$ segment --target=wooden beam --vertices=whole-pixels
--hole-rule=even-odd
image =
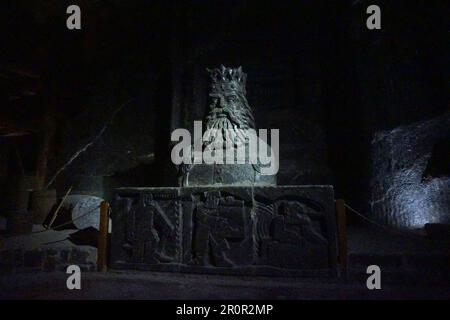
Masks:
[[[3,141],[0,141],[0,176],[2,177],[7,176],[8,172],[10,144],[10,142]]]
[[[98,271],[105,272],[107,269],[107,247],[109,223],[109,206],[108,202],[104,201],[100,204],[100,215],[99,232],[97,246],[97,267]]]
[[[339,199],[335,202],[337,218],[338,244],[339,255],[338,259],[341,269],[341,276],[342,274],[345,278],[347,274],[348,262],[348,253],[347,234],[346,221],[346,217],[345,200]]]
[[[42,89],[44,108],[43,119],[39,134],[40,141],[39,142],[39,149],[37,157],[36,169],[36,173],[38,180],[38,184],[40,188],[44,188],[46,184],[48,169],[48,162],[53,150],[52,150],[56,124],[56,106],[61,105],[59,97],[59,91],[60,83],[58,83],[55,77],[48,75],[47,78],[42,79],[39,85]]]
[[[36,173],[38,180],[38,185],[39,189],[44,188],[47,177],[48,166],[47,166],[49,157],[54,126],[53,121],[53,115],[48,114],[49,109],[45,117],[43,129],[39,136],[40,136],[39,150],[38,152],[36,168]]]
[[[23,123],[21,124],[14,120],[9,116],[5,114],[1,113],[3,114],[0,114],[0,136],[5,137],[11,137],[28,135],[35,131],[31,126],[30,124]]]

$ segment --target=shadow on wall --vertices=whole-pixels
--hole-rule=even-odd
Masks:
[[[421,228],[427,223],[450,223],[450,179],[448,158],[450,154],[449,142],[450,138],[450,113],[446,113],[440,117],[387,131],[376,133],[372,142],[372,156],[373,154],[371,185],[371,199],[370,204],[371,214],[382,223],[401,228]]]

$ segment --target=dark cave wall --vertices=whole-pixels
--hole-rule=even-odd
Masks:
[[[448,114],[429,120],[416,123],[377,133],[372,142],[372,164],[373,170],[370,189],[371,193],[370,208],[373,216],[384,223],[398,227],[421,228],[426,223],[450,223],[450,176],[448,172],[450,162],[440,163],[445,159],[440,159],[433,170],[429,165],[437,157],[443,157],[447,152],[447,162],[449,153],[448,144],[450,133],[450,112]],[[432,148],[445,140],[447,145],[441,149]],[[446,168],[447,172],[442,171]]]
[[[426,222],[448,221],[448,171],[444,170],[449,139],[445,114],[449,102],[448,73],[450,69],[447,2],[378,1],[382,11],[382,31],[370,31],[365,28],[366,10],[371,1],[347,1],[333,3],[302,1],[264,4],[247,1],[180,1],[169,4],[164,1],[99,1],[83,7],[83,30],[75,32],[65,30],[65,16],[55,14],[69,2],[50,2],[51,11],[37,4],[31,7],[24,6],[13,15],[24,19],[9,19],[8,26],[20,31],[7,38],[12,53],[4,60],[15,64],[25,61],[41,69],[51,83],[49,91],[59,110],[53,154],[49,166],[49,179],[80,149],[95,141],[60,174],[53,185],[61,195],[72,185],[78,191],[104,196],[115,186],[176,186],[175,170],[170,161],[170,134],[173,129],[183,127],[192,129],[193,121],[202,119],[208,102],[208,79],[205,68],[241,65],[248,75],[247,88],[249,102],[254,111],[258,128],[280,128],[280,159],[279,184],[333,184],[337,198],[344,198],[352,207],[380,222],[398,227],[417,227]],[[19,20],[28,21],[32,28],[20,27]],[[126,101],[125,106],[113,117],[114,112]],[[27,34],[32,29],[33,41]]]
[[[166,6],[168,18],[164,23],[156,23],[151,12],[159,12],[157,7],[133,11],[138,6],[126,6],[119,20],[117,9],[92,8],[95,16],[104,16],[103,21],[93,21],[100,29],[92,32],[88,23],[86,32],[66,49],[65,53],[83,43],[78,55],[87,57],[70,68],[76,78],[71,81],[78,89],[64,102],[73,106],[74,110],[59,127],[60,131],[57,141],[57,153],[51,163],[50,177],[70,159],[75,152],[94,140],[93,144],[70,164],[57,178],[54,185],[62,192],[73,184],[77,190],[102,195],[105,190],[118,185],[139,186],[176,185],[175,170],[170,160],[170,130],[181,127],[192,129],[193,121],[203,119],[208,101],[208,78],[206,69],[224,64],[228,66],[242,66],[248,75],[247,88],[249,102],[254,111],[258,128],[280,128],[280,170],[278,176],[278,184],[332,184],[332,175],[328,164],[325,122],[326,87],[330,81],[331,60],[333,41],[328,22],[320,24],[323,7],[305,3],[295,12],[290,5],[265,5],[255,6],[245,2],[219,2],[212,4],[179,2],[173,8]],[[113,117],[113,113],[125,100],[130,102]],[[234,15],[221,14],[230,4],[233,8]],[[100,27],[115,20],[114,29]],[[106,131],[97,138],[106,123]],[[61,63],[70,64],[68,57]],[[321,26],[311,29],[310,24]],[[155,49],[155,43],[162,44]]]
[[[428,222],[448,222],[449,213],[448,196],[450,189],[447,173],[423,181],[422,176],[432,156],[432,151],[440,141],[450,141],[448,126],[449,95],[448,80],[450,43],[446,39],[449,22],[445,14],[450,8],[448,3],[440,2],[406,2],[382,2],[378,4],[382,9],[382,30],[373,32],[361,27],[361,22],[365,20],[364,10],[371,2],[361,1],[346,9],[353,14],[349,17],[352,22],[342,26],[340,47],[345,69],[339,73],[344,77],[336,89],[342,92],[335,95],[343,105],[342,112],[330,112],[345,128],[341,130],[331,127],[337,134],[336,140],[331,139],[331,161],[336,178],[337,191],[351,206],[379,222],[401,228],[417,228]],[[442,155],[450,153],[448,143],[437,152]],[[340,159],[336,145],[347,155]],[[449,165],[439,155],[441,168]],[[339,165],[339,161],[346,161],[345,165]]]
[[[49,181],[59,169],[64,168],[54,181],[52,187],[56,187],[59,193],[64,193],[70,186],[74,186],[74,192],[85,192],[107,197],[111,188],[118,185],[149,186],[162,184],[163,180],[156,167],[161,162],[160,155],[166,151],[161,151],[161,141],[166,144],[169,139],[169,129],[163,127],[168,124],[171,89],[168,42],[170,25],[164,14],[169,14],[171,8],[157,2],[153,3],[140,1],[132,3],[114,3],[83,6],[83,29],[77,33],[66,32],[57,35],[56,43],[67,43],[51,53],[61,58],[52,66],[56,71],[53,76],[62,83],[55,92],[61,104],[54,145],[55,153],[49,164],[50,170]],[[80,151],[79,155],[70,163],[70,159]]]
[[[330,80],[331,48],[334,43],[328,21],[321,20],[322,6],[302,3],[293,10],[291,5],[251,5],[247,2],[232,3],[229,9],[234,14],[222,15],[229,4],[220,1],[220,6],[207,5],[187,6],[177,22],[182,26],[179,34],[181,54],[178,61],[174,61],[183,71],[176,80],[180,83],[179,89],[173,93],[179,97],[181,111],[172,126],[192,129],[194,120],[200,120],[204,117],[208,102],[209,81],[206,68],[217,67],[221,64],[234,67],[242,66],[247,75],[247,97],[255,116],[257,127],[268,129],[275,128],[280,130],[280,169],[278,176],[278,184],[331,184],[332,178],[327,161],[327,145],[325,140],[324,113],[326,101],[324,91]]]

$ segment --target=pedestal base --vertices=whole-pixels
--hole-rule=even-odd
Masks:
[[[284,276],[335,276],[337,251],[336,244],[336,230],[333,188],[329,186],[269,186],[265,187],[234,186],[230,187],[132,188],[117,188],[112,214],[112,268],[201,273]]]

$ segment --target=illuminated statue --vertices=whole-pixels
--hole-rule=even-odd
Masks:
[[[261,155],[258,150],[266,154],[268,150],[272,159],[275,154],[269,145],[256,135],[256,128],[253,114],[246,98],[246,75],[241,68],[227,68],[223,66],[215,69],[207,69],[210,75],[211,85],[209,94],[210,100],[209,109],[206,116],[206,130],[202,137],[201,146],[204,159],[206,154],[218,157],[222,162],[212,162],[184,164],[180,166],[180,186],[219,185],[276,185],[276,173],[262,175],[260,161]],[[256,147],[251,147],[252,141]],[[271,161],[270,166],[274,165]]]

